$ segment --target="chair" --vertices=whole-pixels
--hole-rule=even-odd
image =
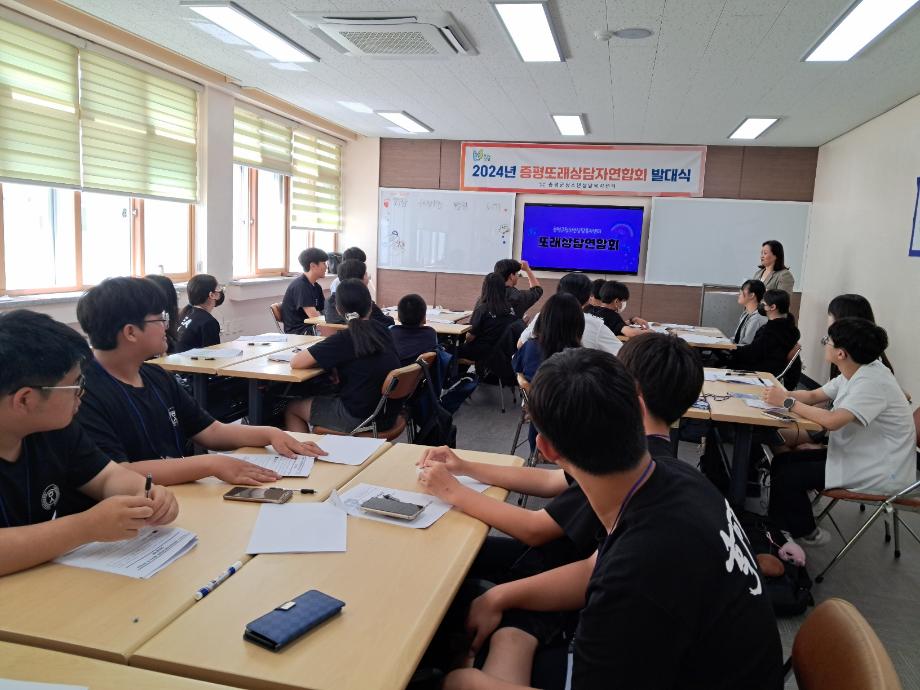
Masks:
[[[504,386],[510,387],[512,396],[512,404],[517,404],[516,396],[517,378],[512,366],[511,361],[516,349],[516,343],[524,328],[524,324],[520,319],[516,319],[507,325],[488,353],[476,360],[475,365],[481,383],[491,383],[485,380],[494,376],[498,384],[500,395],[500,408],[502,413],[506,412],[504,400]]]
[[[277,328],[280,333],[284,333],[284,326],[282,313],[281,308],[281,303],[274,303],[270,305],[270,311]]]
[[[522,373],[517,373],[517,384],[521,392],[521,415],[515,433],[510,454],[514,455],[519,447],[528,439],[520,441],[520,435],[524,424],[530,421],[529,413],[527,407],[528,399],[530,388],[530,384]],[[523,467],[531,467],[535,466],[539,454],[535,447],[530,453]],[[525,508],[528,496],[522,492],[518,499],[518,505]]]
[[[802,347],[800,343],[796,343],[787,355],[787,362],[785,368],[777,376],[777,378],[787,390],[793,390],[798,384],[801,377],[802,368],[801,367],[801,355]]]
[[[392,427],[384,430],[378,429],[377,422],[389,401],[399,401],[403,408],[406,401],[413,396],[422,381],[422,367],[416,363],[390,371],[382,385],[382,393],[381,398],[372,414],[349,433],[317,426],[313,427],[312,432],[318,434],[324,434],[381,438],[390,441],[396,438],[406,429],[408,420],[402,408],[397,416]]]
[[[873,629],[853,605],[841,599],[833,598],[820,603],[802,625],[796,635],[792,649],[791,664],[800,690],[902,690],[902,686],[889,656]]]

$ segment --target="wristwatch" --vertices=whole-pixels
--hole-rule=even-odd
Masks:
[[[798,401],[793,397],[788,397],[783,400],[783,406],[786,410],[791,411],[794,405]]]

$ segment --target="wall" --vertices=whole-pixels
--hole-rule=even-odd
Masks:
[[[377,265],[377,239],[379,190],[380,152],[381,139],[377,138],[359,137],[356,141],[348,143],[345,148],[343,163],[343,200],[344,230],[339,243],[340,250],[353,246],[360,246],[366,253],[369,270],[373,273]],[[376,280],[370,286],[375,286]]]
[[[915,400],[920,396],[920,360],[917,356],[917,343],[920,336],[917,301],[920,290],[920,258],[907,256],[920,166],[920,95],[820,148],[805,272],[801,322],[807,376],[822,382],[828,377],[819,338],[826,333],[826,307],[831,298],[845,292],[861,294],[870,300],[878,323],[888,330],[890,345],[888,353],[902,387],[911,392]]]

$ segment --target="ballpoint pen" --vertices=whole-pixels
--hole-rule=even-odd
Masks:
[[[197,590],[193,598],[198,601],[205,597],[217,587],[225,581],[242,567],[242,561],[238,561],[228,567],[228,568],[216,578]]]

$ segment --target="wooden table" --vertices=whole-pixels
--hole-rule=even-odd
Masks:
[[[193,680],[83,657],[0,641],[0,678],[13,680],[85,686],[95,690],[211,690],[227,687]]]
[[[443,336],[456,338],[464,335],[473,328],[468,324],[452,323],[428,323],[427,325],[434,329],[439,336]],[[328,324],[323,316],[306,318],[303,323],[314,326],[319,326],[339,330],[343,330],[347,328],[347,324]],[[459,316],[461,320],[465,316]]]
[[[735,427],[729,499],[734,506],[742,506],[745,498],[749,459],[751,451],[754,427],[771,428],[777,429],[798,427],[807,431],[817,431],[821,429],[820,425],[802,418],[794,413],[787,413],[796,419],[796,423],[787,423],[767,416],[759,409],[746,405],[742,398],[733,398],[719,400],[709,398],[710,417],[713,422],[732,423]],[[731,393],[749,393],[760,394],[765,388],[761,386],[730,383],[719,381],[704,381],[703,391],[705,395],[725,396]],[[775,386],[780,385],[776,377],[767,372],[755,372],[751,375],[770,382]],[[724,372],[727,370],[707,368],[707,372]]]
[[[690,346],[701,349],[714,350],[733,350],[738,347],[717,328],[711,327],[694,327],[691,329],[670,328],[668,332],[681,337],[694,334],[725,339],[728,342],[710,343],[696,343],[687,341]],[[616,337],[623,343],[629,340],[628,336],[621,335]],[[661,325],[653,322],[652,321],[653,325]]]
[[[349,517],[346,553],[260,555],[208,597],[141,648],[131,659],[132,665],[247,687],[274,688],[309,688],[317,690],[404,689],[489,530],[485,524],[453,509],[427,530],[412,529]],[[278,654],[242,640],[245,624],[294,596],[315,588],[347,602],[342,614],[300,639]],[[399,443],[344,487],[365,483],[420,491],[415,464],[426,448]],[[521,457],[457,450],[463,458],[519,466]],[[508,492],[493,487],[486,493],[501,501]]]
[[[470,310],[460,311],[442,310],[439,314],[430,317],[427,321],[427,325],[433,326],[437,323],[444,321],[452,323],[457,323],[470,317],[474,313]],[[389,307],[382,310],[385,314],[394,318],[398,324],[397,307]]]
[[[243,571],[250,563],[245,551],[260,504],[222,501],[221,497],[230,486],[213,478],[198,482],[171,487],[180,502],[180,513],[174,525],[194,532],[198,537],[197,547],[151,578],[144,580],[52,563],[0,578],[0,639],[34,645],[124,663],[135,650],[193,605],[195,591],[237,560],[244,561]],[[284,478],[275,485],[294,488],[313,488],[318,492],[313,496],[297,494],[294,501],[323,500],[333,488],[339,487],[385,452],[388,444],[360,467],[316,462],[310,477],[304,479]],[[302,440],[321,440],[316,435],[294,434]],[[266,452],[260,449],[243,449],[239,452]]]

